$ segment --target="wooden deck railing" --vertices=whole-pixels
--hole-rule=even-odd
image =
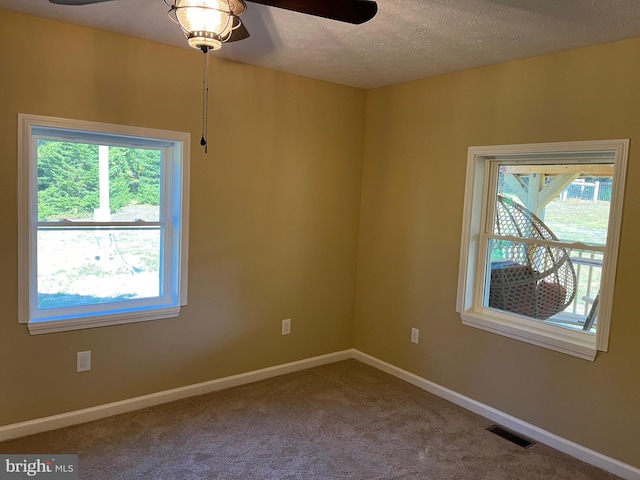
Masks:
[[[576,329],[582,330],[586,319],[599,292],[602,267],[603,253],[577,249],[570,249],[570,257],[575,269],[577,280],[576,294],[572,303],[562,312],[548,320],[553,323]],[[594,334],[597,326],[597,318],[589,332]]]

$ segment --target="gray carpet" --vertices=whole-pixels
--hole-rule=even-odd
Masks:
[[[491,422],[353,359],[234,388],[63,429],[0,443],[0,453],[79,453],[80,478],[90,480],[292,479],[311,480],[347,479],[518,480],[602,480],[616,477],[540,444],[524,449],[486,431]]]

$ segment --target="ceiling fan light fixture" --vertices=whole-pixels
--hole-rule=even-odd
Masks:
[[[203,50],[216,50],[220,48],[224,39],[228,37],[234,25],[233,11],[228,0],[176,0],[172,8],[177,22],[183,31],[191,47]]]

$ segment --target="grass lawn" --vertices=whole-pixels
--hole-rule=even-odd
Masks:
[[[568,200],[563,202],[555,200],[549,203],[545,210],[544,221],[560,240],[600,245],[606,244],[606,240],[610,202],[596,202],[577,200]]]

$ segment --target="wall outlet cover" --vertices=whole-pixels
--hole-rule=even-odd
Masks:
[[[411,342],[418,344],[419,342],[419,329],[415,328],[412,328],[411,333]]]
[[[77,372],[91,371],[91,351],[85,351],[83,352],[77,352]]]

